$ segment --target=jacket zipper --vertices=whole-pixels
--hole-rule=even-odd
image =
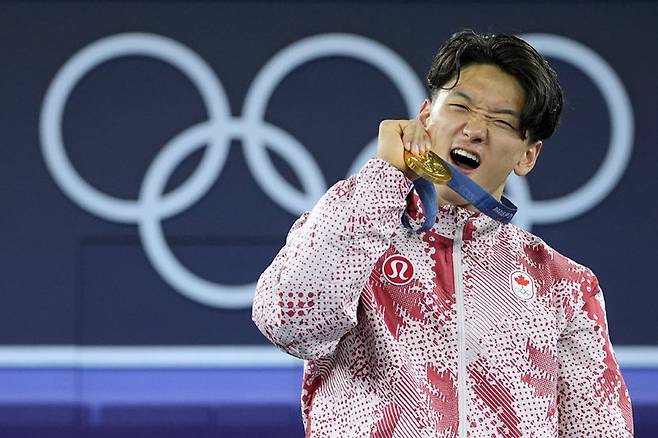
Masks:
[[[465,222],[457,228],[453,245],[453,271],[457,310],[457,329],[458,351],[457,355],[458,361],[458,407],[459,419],[458,426],[460,438],[466,438],[467,434],[466,389],[466,359],[465,348],[466,326],[465,320],[464,297],[462,258],[462,245],[463,241],[462,236],[465,226]]]

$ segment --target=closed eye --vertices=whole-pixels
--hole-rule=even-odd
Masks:
[[[459,104],[450,104],[449,106],[453,109],[460,111],[469,111],[469,108],[466,106]]]
[[[516,129],[513,125],[508,122],[504,120],[495,120],[495,122],[496,124],[505,128],[514,129]]]

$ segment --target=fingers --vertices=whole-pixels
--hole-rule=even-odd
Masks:
[[[405,161],[405,150],[416,155],[422,155],[431,150],[431,140],[422,123],[417,120],[385,120],[380,123],[378,140],[377,157],[387,162],[403,172],[409,179],[413,180],[419,177],[414,172],[409,169]]]
[[[422,125],[422,123],[417,120],[409,120],[407,124],[402,127],[402,140],[405,150],[406,150],[416,155],[422,155],[431,150],[432,148],[432,141],[429,135]]]

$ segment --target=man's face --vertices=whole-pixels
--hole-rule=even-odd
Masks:
[[[505,180],[511,171],[523,176],[533,168],[542,146],[541,141],[530,143],[522,138],[519,129],[521,112],[525,102],[525,92],[517,79],[495,66],[483,64],[475,64],[462,69],[459,80],[454,88],[439,91],[433,102],[426,101],[421,108],[418,118],[426,128],[432,140],[432,150],[445,160],[449,161],[499,200],[502,194]],[[445,185],[437,186],[438,194],[442,201],[457,205],[469,204]]]

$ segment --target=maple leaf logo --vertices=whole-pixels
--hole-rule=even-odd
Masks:
[[[520,300],[527,301],[533,298],[535,292],[534,289],[533,279],[526,273],[522,271],[515,271],[510,274],[510,282],[511,290]]]
[[[514,277],[514,279],[516,282],[518,284],[522,286],[526,286],[530,283],[529,282],[524,276],[520,275],[516,277]]]

